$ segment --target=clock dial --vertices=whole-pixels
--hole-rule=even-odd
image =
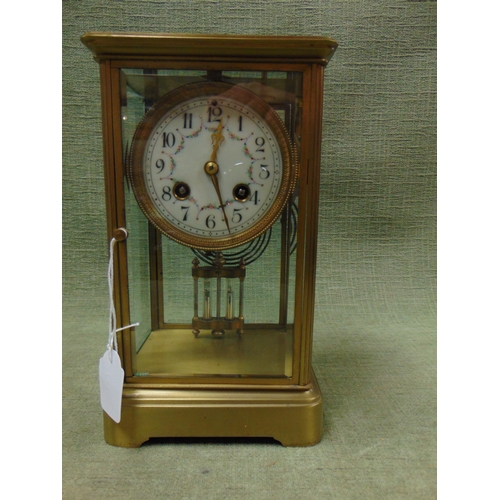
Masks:
[[[130,156],[129,175],[139,204],[149,219],[166,235],[186,245],[204,249],[221,249],[237,246],[261,234],[276,220],[294,187],[296,170],[293,151],[283,124],[272,108],[254,94],[242,88],[219,83],[203,83],[186,86],[166,96],[148,112],[135,133]]]

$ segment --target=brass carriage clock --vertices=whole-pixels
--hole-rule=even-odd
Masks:
[[[119,328],[138,321],[139,325],[118,332],[118,350],[125,374],[119,422],[104,414],[105,441],[116,446],[136,447],[153,437],[272,437],[288,447],[317,444],[322,436],[322,397],[311,366],[324,68],[337,47],[335,41],[324,37],[218,36],[88,33],[81,38],[100,65],[108,235],[118,240],[114,262],[114,291]]]

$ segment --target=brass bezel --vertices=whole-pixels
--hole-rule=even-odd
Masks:
[[[237,247],[257,237],[267,230],[276,220],[284,208],[289,197],[294,190],[298,170],[296,154],[284,124],[272,107],[254,93],[242,87],[221,82],[200,82],[186,85],[173,90],[157,101],[145,115],[137,127],[132,142],[130,155],[127,164],[127,176],[132,186],[137,202],[146,216],[154,226],[171,239],[184,245],[202,250],[222,250]],[[163,217],[152,201],[145,185],[143,160],[146,147],[156,124],[175,107],[183,102],[196,97],[223,95],[239,102],[251,109],[264,120],[275,136],[282,156],[282,181],[275,200],[266,212],[254,225],[240,233],[221,237],[203,237],[192,235],[175,226]]]

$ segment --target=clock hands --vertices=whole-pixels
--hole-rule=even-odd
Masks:
[[[208,162],[205,165],[205,171],[210,175],[219,200],[220,206],[222,210],[224,220],[229,233],[230,229],[225,211],[225,205],[223,204],[217,177],[216,175],[218,171],[218,167],[217,163],[213,162]]]
[[[225,139],[222,133],[222,121],[220,121],[217,129],[212,135],[212,140],[213,148],[210,160],[204,164],[204,168],[205,172],[210,176],[216,192],[223,214],[223,217],[229,233],[230,231],[228,220],[225,211],[225,206],[223,202],[219,186],[217,175],[219,167],[216,161],[219,147]]]
[[[219,124],[216,131],[211,135],[213,147],[212,155],[211,156],[210,161],[215,162],[216,160],[218,150],[220,145],[225,139],[222,133],[223,126],[222,125],[222,121],[219,121]]]

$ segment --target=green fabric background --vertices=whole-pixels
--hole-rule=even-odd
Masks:
[[[66,499],[152,498],[199,499],[330,498],[353,499],[436,498],[436,82],[436,2],[395,1],[271,0],[140,1],[68,0],[63,2],[63,262],[63,492]],[[326,70],[316,311],[313,360],[325,401],[324,439],[317,447],[292,449],[264,441],[166,441],[147,444],[137,450],[115,448],[104,444],[96,367],[107,343],[107,254],[98,66],[79,38],[85,31],[120,31],[314,35],[331,36],[340,46]]]

